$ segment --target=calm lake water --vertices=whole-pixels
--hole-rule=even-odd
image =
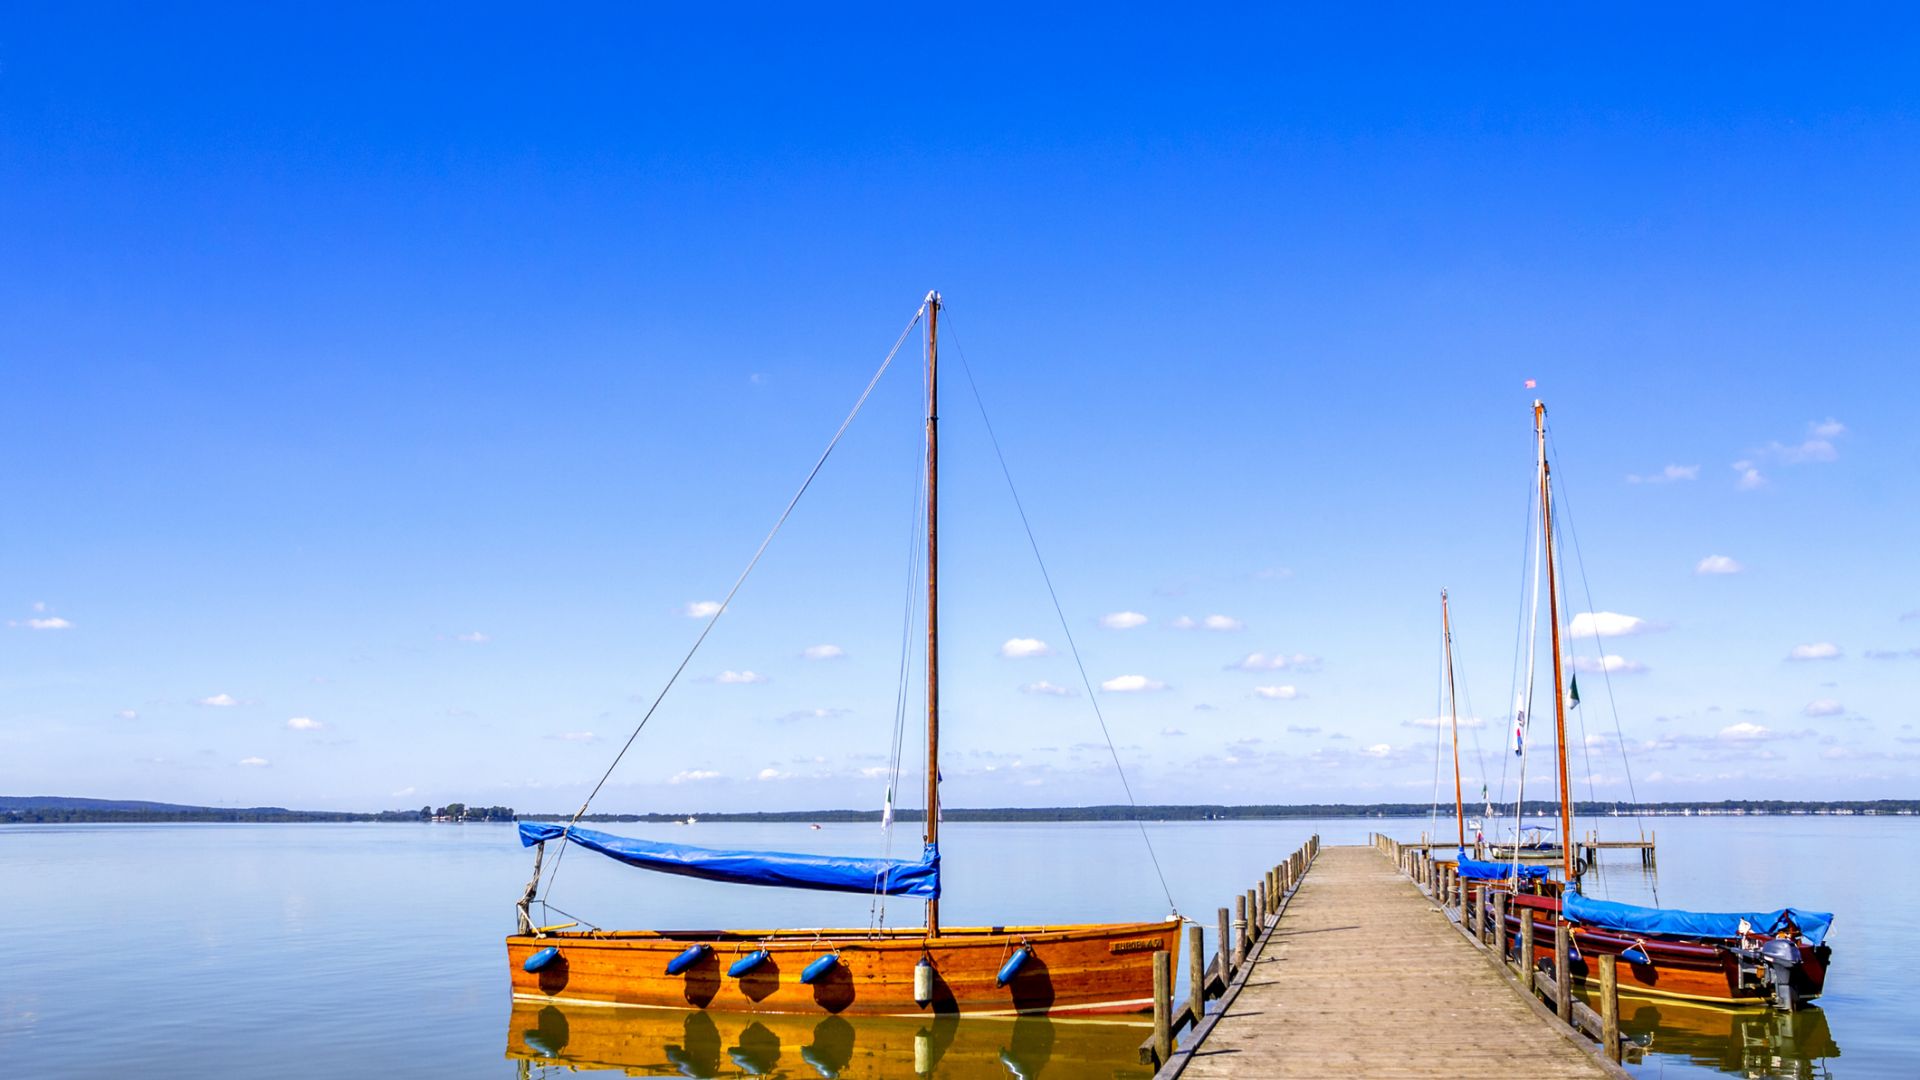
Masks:
[[[1044,1021],[879,1022],[511,1008],[502,942],[532,863],[508,825],[101,825],[0,827],[0,878],[10,885],[12,935],[0,988],[0,1046],[10,1075],[71,1077],[372,1076],[418,1077],[561,1076],[600,1069],[644,1075],[835,1077],[925,1075],[945,1077],[1135,1077],[1139,1027]],[[1920,818],[1649,818],[1661,846],[1657,879],[1627,853],[1608,857],[1588,886],[1606,898],[1701,908],[1801,906],[1837,912],[1834,968],[1820,1005],[1792,1017],[1622,1002],[1627,1028],[1651,1041],[1635,1072],[1648,1077],[1920,1077],[1920,1044],[1906,991],[1920,965],[1912,864]],[[943,829],[946,920],[956,924],[1118,920],[1164,916],[1168,906],[1134,825],[950,825]],[[603,926],[868,926],[868,898],[722,886],[630,870],[584,851],[567,856],[552,901]],[[1374,829],[1412,840],[1425,821],[1345,819],[1149,826],[1179,909],[1212,927],[1213,912],[1316,830],[1328,844],[1361,843]],[[623,825],[613,831],[712,845],[876,855],[877,825],[771,826],[700,823],[691,827]],[[918,905],[895,901],[889,924],[917,924]],[[1631,836],[1630,819],[1599,821],[1603,836]],[[912,851],[918,839],[904,826],[895,849]]]

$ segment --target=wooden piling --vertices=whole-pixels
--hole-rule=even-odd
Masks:
[[[1496,953],[1504,961],[1507,954],[1507,927],[1506,923],[1507,903],[1507,894],[1503,892],[1495,892],[1493,899],[1493,915],[1494,923],[1493,942]]]
[[[1468,884],[1463,887],[1463,900],[1462,923],[1475,942],[1482,940],[1480,921],[1479,899],[1480,889],[1476,886]]]
[[[1569,925],[1563,921],[1556,921],[1554,941],[1554,972],[1556,1011],[1562,1020],[1569,1024],[1573,1022],[1571,984],[1571,937]]]
[[[1170,1059],[1173,1047],[1172,1018],[1172,979],[1171,956],[1166,950],[1156,950],[1153,955],[1152,977],[1153,981],[1153,1013],[1155,1048],[1157,1056],[1156,1067]]]
[[[1269,905],[1267,882],[1263,879],[1259,884],[1257,890],[1257,901],[1255,909],[1259,914],[1260,929],[1264,930],[1266,917],[1272,912]]]
[[[1617,975],[1617,957],[1612,954],[1602,954],[1597,957],[1600,987],[1601,1041],[1603,1051],[1609,1061],[1618,1064],[1621,1060]]]
[[[1535,936],[1535,909],[1525,907],[1521,912],[1520,940],[1517,961],[1517,967],[1523,981],[1530,980],[1533,967]]]
[[[1243,895],[1235,897],[1234,906],[1232,948],[1234,961],[1233,965],[1236,972],[1244,962],[1247,950],[1248,934],[1248,907],[1247,898]]]
[[[1237,966],[1233,953],[1230,934],[1230,913],[1228,908],[1222,907],[1217,910],[1217,936],[1219,944],[1218,965],[1223,986],[1230,983]]]
[[[1190,989],[1188,1007],[1191,1014],[1191,1023],[1196,1027],[1205,1016],[1206,986],[1205,970],[1204,933],[1203,928],[1196,924],[1188,927],[1187,955],[1189,962],[1189,975]]]

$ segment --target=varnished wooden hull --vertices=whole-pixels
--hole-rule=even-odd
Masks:
[[[1023,1014],[1088,1015],[1137,1013],[1151,1010],[1153,952],[1164,950],[1178,957],[1178,922],[1170,920],[1134,924],[946,929],[932,939],[917,931],[813,930],[755,931],[589,931],[510,936],[506,941],[516,1001],[814,1015],[924,1016],[948,1013],[1010,1016]],[[933,964],[932,999],[924,1006],[914,1002],[915,967],[924,955]],[[696,943],[710,946],[703,956],[679,975],[667,975],[667,964]],[[839,961],[810,985],[799,981],[802,970],[824,954],[835,952]],[[1005,986],[997,985],[996,972],[1023,946],[1032,956]],[[738,978],[727,974],[734,961],[763,948],[770,957]],[[523,970],[532,954],[549,946],[560,955],[536,973]]]
[[[972,1078],[1149,1077],[1152,1070],[1138,1064],[1138,1047],[1147,1028],[1139,1024],[1098,1021],[1057,1022],[1047,1017],[985,1018],[945,1014],[917,1019],[673,1011],[558,1005],[515,1000],[508,1030],[506,1056],[510,1059],[585,1069],[618,1069],[637,1076],[830,1076],[842,1080],[920,1076],[968,1080]]]
[[[1576,925],[1572,940],[1581,957],[1568,965],[1577,985],[1597,977],[1592,958],[1638,948],[1648,959],[1638,964],[1622,958],[1616,966],[1617,984],[1621,993],[1737,1007],[1767,1007],[1773,1003],[1772,989],[1763,981],[1743,976],[1740,959],[1733,951],[1716,943],[1633,937]],[[1800,945],[1800,960],[1791,977],[1797,1001],[1812,1001],[1823,992],[1829,949]],[[1552,964],[1554,923],[1559,911],[1557,897],[1524,897],[1521,901],[1536,908],[1534,962]],[[1508,915],[1509,949],[1517,949],[1520,921],[1516,915]]]

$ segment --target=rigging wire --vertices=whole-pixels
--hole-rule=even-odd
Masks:
[[[923,511],[926,488],[924,470],[916,470],[917,476],[906,546],[906,593],[903,601],[899,665],[883,809],[883,858],[892,858],[900,774],[903,761],[908,693],[911,683],[914,631],[923,562],[919,557],[924,527]],[[869,930],[885,927],[887,898],[877,877],[875,892],[870,904]]]
[[[1640,840],[1645,842],[1646,830],[1621,724],[1616,700],[1611,687],[1611,679],[1602,647],[1600,666],[1610,713],[1616,731],[1616,744],[1619,749],[1625,777],[1634,809],[1633,815]],[[1562,510],[1589,611],[1596,610],[1571,508],[1563,485],[1561,496]],[[1559,456],[1552,428],[1548,428],[1549,446],[1555,458]],[[1652,885],[1654,904],[1659,905],[1657,879],[1655,875]]]
[[[1131,788],[1070,627],[1010,470],[962,347],[954,334],[955,350],[1016,509],[1092,708],[1098,722],[1151,862],[1170,907],[1177,915],[1177,908],[1151,840],[1138,813],[1138,805]]]
[[[626,741],[562,832],[560,847],[541,893],[551,889],[567,847],[571,832],[674,685],[681,676],[811,485],[926,311],[926,305],[923,301],[871,378],[725,596],[703,626],[690,647],[652,701]]]
[[[1526,632],[1528,551],[1533,527],[1534,485],[1529,484],[1526,499],[1519,564],[1519,602],[1516,606],[1516,619],[1510,683],[1507,699],[1518,703],[1522,652],[1525,645]],[[1502,767],[1499,792],[1500,802],[1504,804],[1512,755],[1506,752],[1503,735]],[[1510,714],[1507,718],[1510,725],[1518,720]]]

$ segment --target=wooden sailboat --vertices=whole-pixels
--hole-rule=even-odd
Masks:
[[[1593,974],[1593,956],[1617,955],[1617,979],[1621,992],[1729,1005],[1776,1006],[1790,1011],[1822,993],[1831,949],[1822,942],[1833,918],[1830,914],[1785,908],[1770,912],[1700,913],[1591,900],[1581,893],[1579,869],[1570,846],[1562,844],[1560,881],[1543,881],[1513,897],[1509,918],[1509,941],[1518,944],[1521,911],[1531,909],[1541,921],[1536,928],[1533,964],[1551,966],[1555,923],[1567,923],[1575,951],[1567,973],[1579,983]],[[1551,479],[1546,453],[1545,405],[1534,401],[1542,549],[1545,561],[1551,639],[1560,836],[1573,837],[1559,612]]]
[[[505,939],[515,1001],[745,1012],[914,1016],[938,1014],[1125,1014],[1151,1009],[1153,953],[1165,950],[1178,959],[1178,919],[1095,925],[949,927],[940,918],[940,833],[938,571],[938,361],[940,296],[929,292],[915,320],[924,315],[927,392],[925,425],[926,801],[923,854],[919,860],[849,859],[779,853],[719,851],[617,837],[578,827],[521,822],[522,843],[536,847],[534,876],[519,904],[519,931]],[[637,867],[718,881],[924,899],[923,928],[612,930],[535,926],[531,917],[545,844],[551,840],[583,846]]]

